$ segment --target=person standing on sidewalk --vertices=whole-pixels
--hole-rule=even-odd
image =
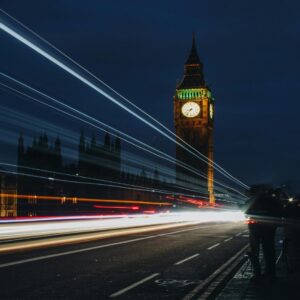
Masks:
[[[249,236],[250,248],[251,252],[250,257],[253,267],[254,273],[254,278],[259,278],[261,275],[261,268],[259,260],[259,253],[260,243],[262,246],[265,263],[265,277],[268,279],[273,279],[276,277],[275,262],[275,234],[277,226],[280,224],[282,215],[282,207],[280,199],[281,191],[278,189],[269,189],[263,191],[255,192],[250,199],[245,212],[248,219]]]

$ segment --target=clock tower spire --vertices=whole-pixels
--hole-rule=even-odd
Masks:
[[[214,195],[214,171],[212,166],[213,156],[213,134],[214,112],[214,103],[210,89],[206,86],[203,70],[203,64],[200,59],[196,48],[195,35],[193,34],[192,46],[188,57],[184,66],[184,76],[177,86],[174,97],[174,120],[176,135],[194,148],[208,158],[209,163],[196,158],[180,146],[176,145],[176,159],[184,163],[197,170],[203,176],[200,176],[188,171],[177,164],[176,169],[176,179],[178,184],[197,187],[204,191],[203,195],[209,198],[210,204],[214,205],[215,200]]]
[[[183,79],[179,84],[176,89],[195,88],[204,87],[206,86],[203,72],[203,64],[199,58],[198,53],[196,47],[195,39],[195,35],[193,33],[192,45],[189,56],[188,57],[184,66],[184,75]]]

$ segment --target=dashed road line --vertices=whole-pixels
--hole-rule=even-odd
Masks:
[[[204,280],[197,286],[185,296],[182,300],[190,300],[192,299],[202,290],[229,266],[244,252],[245,252],[248,247],[248,245],[247,245],[244,247],[239,251],[232,257],[226,262],[216,270],[209,276]]]
[[[210,250],[220,245],[220,243],[217,243],[207,248],[207,250]]]
[[[179,265],[196,257],[199,256],[199,253],[196,253],[196,254],[186,258],[182,260],[175,263],[174,265]]]
[[[130,285],[129,286],[114,293],[109,296],[111,298],[119,296],[136,287],[146,282],[159,275],[161,273],[155,273],[145,278]]]
[[[226,239],[225,238],[224,242],[227,242],[233,239],[233,237],[230,237]]]
[[[54,253],[56,254],[51,254],[47,255],[34,257],[26,259],[15,261],[0,264],[0,269],[2,268],[9,267],[17,265],[29,263],[38,261],[50,259],[58,257],[76,254],[85,252],[90,251],[92,251],[104,248],[116,246],[126,244],[132,243],[145,240],[157,238],[157,237],[170,236],[174,234],[195,230],[197,230],[201,228],[207,228],[210,226],[200,226],[202,227],[196,226],[198,227],[181,230],[174,231],[166,233],[159,234],[143,237],[117,242],[90,247],[84,248],[69,251]]]
[[[243,233],[237,233],[235,236],[237,237],[241,235]]]

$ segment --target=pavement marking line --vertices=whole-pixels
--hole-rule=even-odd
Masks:
[[[189,293],[181,300],[190,300],[193,298],[204,288],[216,277],[221,273],[238,258],[249,246],[248,247],[248,244],[245,246],[232,257],[226,262],[222,265],[208,277],[197,286]]]
[[[187,229],[175,231],[172,232],[155,235],[149,236],[133,239],[107,244],[96,246],[85,248],[74,250],[53,254],[26,259],[0,264],[0,268],[3,268],[18,265],[37,261],[49,259],[53,258],[58,257],[75,254],[85,252],[99,249],[119,245],[126,244],[143,240],[152,239],[158,237],[175,234],[179,233],[184,232],[201,229],[202,228],[211,228],[211,226],[197,226],[199,227]]]
[[[233,237],[230,237],[226,239],[225,238],[224,242],[227,242],[233,239]]]
[[[132,284],[125,288],[120,290],[117,292],[110,295],[109,297],[111,297],[111,298],[119,296],[132,289],[146,282],[159,275],[161,273],[155,273],[139,281]]]
[[[237,237],[241,235],[243,233],[237,233],[235,236]]]
[[[196,254],[186,258],[182,260],[175,263],[174,265],[179,265],[196,257],[199,256],[199,253],[196,253]]]
[[[227,268],[214,279],[206,286],[202,294],[196,299],[199,300],[205,300],[212,299],[213,295],[224,281],[233,271],[233,270],[237,270],[238,265],[241,269],[241,264],[244,260],[244,256],[241,255],[235,259]],[[218,299],[218,294],[213,296],[215,300],[216,296]]]
[[[217,243],[207,248],[207,250],[210,250],[214,248],[219,246],[220,244],[221,243]]]

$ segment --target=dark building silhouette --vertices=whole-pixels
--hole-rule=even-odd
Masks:
[[[13,174],[8,173],[6,169],[0,168],[0,217],[13,217],[17,216],[17,199],[16,180],[16,176]]]
[[[83,132],[81,132],[78,149],[78,174],[94,178],[105,179],[109,180],[113,179],[117,181],[120,179],[121,159],[121,143],[119,137],[116,137],[112,142],[110,136],[107,132],[104,137],[104,141],[103,145],[97,145],[95,135],[93,135],[90,144],[85,142],[85,137]]]
[[[150,169],[140,165],[140,171],[132,172],[126,171],[126,165],[122,167],[121,162],[121,142],[119,137],[112,138],[107,132],[104,136],[103,143],[98,143],[94,134],[88,142],[83,131],[79,135],[78,150],[78,158],[72,163],[64,162],[60,138],[58,137],[53,141],[49,140],[46,134],[34,137],[30,146],[25,146],[23,135],[21,133],[18,142],[17,209],[17,216],[39,216],[111,213],[120,213],[120,211],[112,208],[112,204],[108,202],[97,205],[97,200],[107,200],[111,199],[120,200],[135,200],[142,201],[135,213],[161,211],[169,210],[169,206],[146,204],[141,203],[146,201],[159,202],[174,200],[177,206],[181,206],[183,202],[175,200],[172,194],[180,191],[175,184],[166,182],[156,168]],[[160,190],[171,191],[166,193],[160,192]]]
[[[18,142],[18,155],[17,159],[18,169],[17,187],[18,195],[18,215],[31,216],[73,213],[85,209],[91,211],[92,207],[90,203],[79,206],[77,202],[77,197],[96,198],[108,197],[113,198],[119,198],[121,191],[116,189],[112,189],[105,184],[99,184],[98,180],[110,180],[119,181],[121,178],[121,143],[118,137],[112,139],[108,132],[105,135],[103,144],[98,144],[94,135],[89,143],[86,142],[84,132],[82,131],[79,139],[78,152],[78,161],[72,164],[67,164],[63,162],[61,142],[58,136],[53,143],[50,142],[46,133],[37,137],[33,138],[31,146],[25,147],[23,135],[21,133]],[[52,201],[40,198],[44,196],[54,196],[59,199]],[[69,197],[72,197],[72,205],[64,200]]]

